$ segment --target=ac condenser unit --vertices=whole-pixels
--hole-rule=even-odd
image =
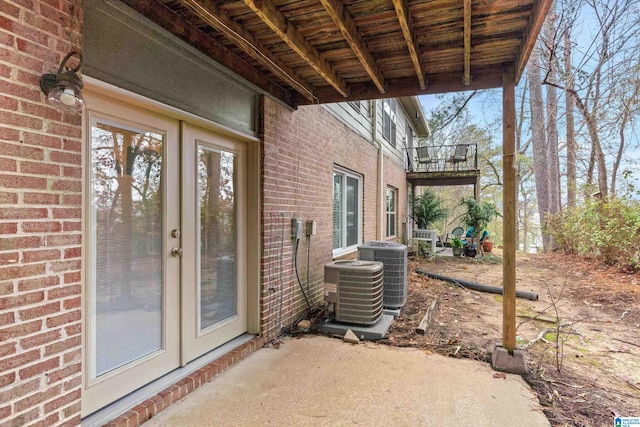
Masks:
[[[385,308],[396,309],[400,308],[405,304],[407,297],[407,246],[399,243],[384,241],[371,241],[358,246],[358,259],[365,260],[382,262],[384,266],[384,292],[383,305]]]
[[[334,303],[335,319],[340,322],[369,325],[377,322],[381,318],[383,307],[383,264],[379,262],[361,261],[335,261],[325,265],[324,277],[325,287],[324,293],[326,302]]]

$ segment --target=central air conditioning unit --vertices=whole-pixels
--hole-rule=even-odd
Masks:
[[[341,322],[368,325],[376,323],[382,315],[383,309],[383,264],[379,262],[354,261],[335,261],[325,265],[324,276],[325,288],[324,293],[326,303],[334,303],[335,320]]]
[[[380,241],[371,241],[358,246],[358,256],[359,260],[377,261],[383,263],[384,267],[384,290],[383,307],[391,309],[396,309],[400,308],[405,304],[407,297],[407,246],[396,242]]]

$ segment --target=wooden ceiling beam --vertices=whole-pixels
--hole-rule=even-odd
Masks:
[[[464,68],[463,81],[464,85],[469,85],[471,81],[471,75],[470,71],[471,63],[471,0],[464,0],[463,20],[464,32]]]
[[[424,89],[418,90],[413,82],[405,78],[392,79],[386,78],[387,90],[385,94],[381,94],[373,84],[369,83],[350,84],[350,93],[347,101],[353,101],[375,99],[386,97],[398,97],[423,95],[486,89],[501,87],[503,80],[503,67],[488,67],[478,70],[477,75],[468,86],[463,85],[461,73],[429,74],[429,85]],[[345,101],[341,98],[329,87],[316,88],[317,103],[329,103]],[[310,101],[297,96],[293,99],[297,105],[309,105]]]
[[[366,47],[355,25],[351,16],[345,8],[341,1],[333,0],[320,0],[320,1],[333,21],[340,30],[343,36],[350,46],[360,61],[373,82],[381,93],[385,93],[384,79],[368,49]]]
[[[518,84],[538,37],[540,31],[543,25],[548,12],[554,0],[537,0],[534,4],[531,12],[529,24],[527,31],[525,32],[526,36],[524,43],[515,62],[515,83]]]
[[[292,49],[299,55],[321,76],[339,93],[345,98],[348,94],[348,90],[344,81],[319,53],[299,32],[294,25],[290,25],[284,15],[278,11],[272,0],[244,0],[244,3],[255,13]]]
[[[405,0],[393,0],[394,7],[401,27],[404,38],[408,48],[409,52],[418,80],[420,89],[424,90],[426,87],[426,83],[420,60],[420,54],[419,50],[410,20],[408,8]]]
[[[231,41],[244,52],[267,68],[277,76],[283,80],[310,102],[314,100],[314,90],[311,86],[298,76],[296,72],[273,55],[245,29],[230,18],[222,11],[218,9],[213,1],[209,0],[179,0],[180,3],[190,9],[209,25]]]

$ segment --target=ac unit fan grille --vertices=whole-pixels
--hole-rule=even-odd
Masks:
[[[325,281],[329,284],[335,282],[335,317],[338,322],[365,324],[374,324],[379,320],[382,314],[384,293],[384,276],[381,262],[369,263],[368,268],[355,268],[351,265],[334,263],[325,265]]]
[[[407,249],[405,245],[393,242],[383,242],[375,241],[364,244],[358,247],[358,258],[362,260],[375,261],[382,262],[384,266],[384,291],[383,306],[389,308],[400,308],[405,304],[407,296]]]

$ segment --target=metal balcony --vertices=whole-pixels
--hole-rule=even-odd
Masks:
[[[436,145],[413,147],[406,150],[406,169],[408,182],[415,186],[440,186],[477,184],[480,174],[478,167],[477,144],[462,143],[454,145]]]

